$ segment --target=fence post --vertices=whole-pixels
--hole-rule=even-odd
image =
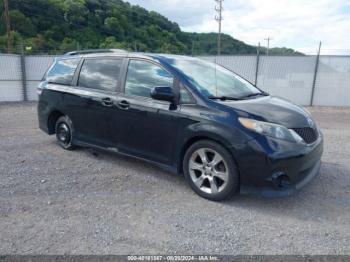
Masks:
[[[255,78],[255,86],[257,86],[258,78],[259,68],[260,52],[260,41],[257,49],[256,63]]]
[[[20,47],[21,55],[20,64],[21,62],[21,73],[22,87],[23,97],[23,101],[28,101],[27,90],[26,72],[25,57],[23,43]]]
[[[316,58],[314,74],[313,82],[312,87],[311,97],[310,102],[310,106],[313,106],[314,100],[314,96],[316,83],[318,70],[319,64],[320,54],[322,42],[320,42],[319,45],[318,52]]]

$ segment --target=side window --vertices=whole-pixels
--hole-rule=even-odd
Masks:
[[[146,97],[150,97],[150,92],[153,87],[162,86],[173,87],[173,76],[166,71],[162,68],[152,63],[144,61],[134,60],[130,60],[126,79],[125,92],[126,94],[139,96]]]
[[[80,73],[78,82],[78,86],[95,89],[110,91],[115,91],[117,86],[121,68],[122,64],[122,59],[111,59],[102,58],[100,59],[86,59],[83,64]]]
[[[72,80],[76,69],[80,60],[75,58],[76,59],[68,59],[58,60],[54,65],[47,73],[45,79],[45,81],[52,83],[66,85],[71,85]]]

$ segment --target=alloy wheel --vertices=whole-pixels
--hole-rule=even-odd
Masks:
[[[202,191],[209,194],[215,194],[220,192],[225,189],[227,184],[229,175],[229,171],[226,163],[223,157],[219,153],[212,149],[206,148],[201,148],[193,152],[193,153],[189,161],[189,170],[190,176],[195,186]]]

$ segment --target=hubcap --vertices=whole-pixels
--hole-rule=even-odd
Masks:
[[[71,136],[70,134],[70,130],[66,123],[60,123],[57,130],[57,136],[59,140],[65,144],[68,144],[70,141]]]
[[[192,155],[189,161],[189,170],[190,176],[194,184],[202,191],[210,194],[214,194],[222,191],[226,187],[228,179],[228,170],[227,165],[225,161],[221,155],[213,149],[206,148],[202,148],[195,151]]]

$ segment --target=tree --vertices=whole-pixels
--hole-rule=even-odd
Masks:
[[[67,22],[74,27],[81,27],[85,25],[86,20],[86,16],[88,13],[88,11],[85,5],[85,1],[83,0],[65,0],[63,6],[64,13],[64,17]]]
[[[34,36],[36,33],[36,29],[29,18],[28,18],[22,13],[18,10],[12,10],[11,12],[10,10],[11,26],[12,30],[16,31],[23,35],[24,36]]]
[[[104,22],[105,27],[107,32],[112,35],[121,40],[124,38],[124,31],[123,27],[122,27],[119,19],[115,17],[107,17]]]
[[[105,38],[105,40],[101,43],[99,47],[103,49],[110,48],[123,49],[127,48],[127,45],[124,43],[118,42],[114,36],[110,36],[110,37]]]
[[[183,54],[192,54],[193,48],[196,55],[216,54],[216,47],[217,33],[192,33],[182,32],[177,24],[156,12],[147,10],[141,7],[132,5],[121,0],[10,0],[10,16],[15,33],[15,41],[21,41],[32,47],[33,52],[39,52],[39,50],[55,50],[51,52],[62,52],[80,48],[115,48],[136,49],[141,51]],[[222,34],[222,54],[256,54],[256,47],[248,45],[227,35]],[[0,21],[0,49],[5,50],[6,45],[3,41],[7,41],[5,23]],[[271,49],[271,54],[298,54],[292,49]]]

